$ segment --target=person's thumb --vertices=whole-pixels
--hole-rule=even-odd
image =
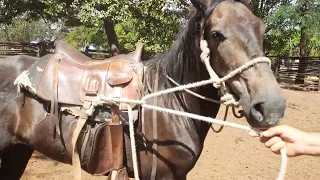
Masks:
[[[262,136],[267,137],[280,136],[287,128],[287,126],[283,125],[279,126],[272,127],[265,131],[261,133]]]

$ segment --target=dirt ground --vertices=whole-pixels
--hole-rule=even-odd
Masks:
[[[225,128],[221,133],[215,134],[211,130],[206,139],[205,147],[201,156],[195,167],[190,173],[187,179],[194,180],[207,180],[216,179],[227,180],[231,179],[242,180],[262,180],[275,179],[279,170],[281,162],[280,156],[273,154],[267,149],[255,138],[248,137],[247,133],[237,129],[229,128]],[[316,131],[320,132],[320,93],[312,92],[303,92],[284,90],[283,91],[287,99],[287,108],[285,117],[282,123],[308,131]],[[27,180],[65,180],[72,179],[72,170],[71,166],[55,162],[42,156],[38,153],[34,153],[33,158],[30,160],[22,179]],[[315,180],[320,179],[320,158],[310,157],[303,157],[289,158],[286,180]],[[228,121],[243,124],[247,124],[244,119],[239,120],[229,116]],[[88,180],[105,179],[105,177],[94,177],[86,173],[84,179]],[[217,119],[221,119],[224,112],[222,108]]]

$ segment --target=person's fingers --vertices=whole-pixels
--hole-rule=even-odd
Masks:
[[[254,137],[259,137],[260,136],[257,132],[253,131],[250,131],[249,134],[249,136]]]
[[[271,146],[275,145],[275,144],[283,141],[280,137],[276,136],[268,140],[264,143],[266,147],[270,148]]]
[[[270,138],[268,137],[260,136],[260,138],[259,138],[261,143],[263,143],[267,142]]]
[[[262,136],[267,137],[279,136],[280,135],[287,129],[288,129],[288,126],[284,125],[280,125],[282,126],[277,126],[270,128],[267,130],[261,133]]]
[[[272,151],[276,153],[280,153],[278,152],[286,146],[286,143],[282,141],[280,142],[279,142],[271,146],[270,150],[271,148],[271,152]]]

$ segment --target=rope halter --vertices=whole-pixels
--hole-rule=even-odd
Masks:
[[[210,64],[210,50],[208,47],[208,42],[202,38],[200,42],[200,47],[202,52],[200,56],[201,60],[205,65],[210,77],[213,82],[212,86],[220,90],[221,96],[220,100],[222,104],[229,106],[237,107],[240,106],[240,103],[236,101],[235,97],[231,94],[226,85],[225,82],[231,78],[237,75],[242,73],[245,70],[259,63],[268,63],[270,67],[271,65],[271,61],[269,58],[265,57],[259,57],[252,60],[244,64],[238,68],[234,70],[224,77],[223,78],[219,78],[219,77],[212,68]],[[282,148],[280,152],[281,152],[282,163],[281,164],[280,171],[278,175],[277,180],[284,180],[286,172],[287,165],[287,161],[286,148]],[[247,127],[243,127],[237,126],[237,128],[244,129],[249,128]],[[260,134],[260,132],[256,130],[257,133]],[[222,124],[221,122],[218,123]]]
[[[208,47],[208,42],[202,38],[200,42],[200,48],[202,52],[200,56],[201,60],[205,65],[210,77],[214,82],[213,84],[212,84],[214,88],[219,89],[221,94],[221,100],[220,98],[221,103],[228,106],[229,105],[236,107],[240,106],[240,104],[236,99],[230,92],[225,83],[228,80],[237,75],[242,73],[245,70],[259,63],[267,63],[271,66],[271,61],[269,58],[265,57],[259,57],[252,60],[244,64],[238,68],[231,72],[223,78],[219,78],[217,74],[213,69],[210,64],[210,50]]]

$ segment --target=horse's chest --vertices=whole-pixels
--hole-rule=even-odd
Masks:
[[[157,150],[155,154],[157,158],[157,165],[156,169],[157,175],[157,179],[178,179],[185,176],[192,168],[196,162],[199,156],[200,152],[199,146],[196,145],[190,142],[186,142],[175,140],[167,140],[165,141],[158,141],[158,146]],[[153,150],[151,148],[148,153],[142,152],[140,155],[141,165],[142,169],[143,179],[150,179],[151,172],[153,167],[152,168],[153,157],[153,153],[149,153]]]

